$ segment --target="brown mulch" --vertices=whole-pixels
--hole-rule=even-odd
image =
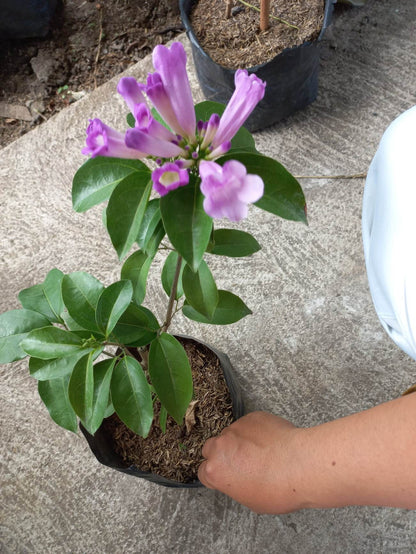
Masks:
[[[259,27],[260,23],[260,16],[258,11],[245,5],[237,0],[233,0],[233,14],[228,20],[225,16],[226,0],[199,0],[191,15],[191,22],[198,40],[214,61],[231,69],[251,67],[269,61],[286,48],[292,47],[314,39],[318,36],[323,24],[324,8],[324,0],[274,0],[270,2],[270,15],[283,19],[299,29],[294,29],[270,17],[270,26],[267,31],[261,32]],[[259,8],[259,0],[248,0],[249,4]]]
[[[182,425],[178,426],[170,416],[167,421],[166,433],[163,433],[158,423],[159,405],[155,404],[155,420],[147,438],[143,439],[125,426],[115,414],[103,422],[105,430],[111,435],[115,450],[123,459],[127,466],[132,466],[183,483],[188,483],[196,480],[198,468],[202,460],[202,447],[207,439],[218,434],[233,421],[231,397],[224,379],[219,360],[211,350],[191,340],[180,339],[188,355],[191,365],[194,388],[194,396]]]

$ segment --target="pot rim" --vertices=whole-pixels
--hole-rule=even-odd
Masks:
[[[266,62],[245,68],[250,73],[254,73],[274,60],[278,57],[283,55],[287,55],[294,51],[315,45],[321,41],[332,19],[333,6],[338,0],[325,0],[324,18],[321,30],[317,38],[312,41],[306,41],[300,45],[286,48],[271,59]],[[189,7],[191,7],[199,0],[179,0],[180,16],[185,28],[186,33],[190,41],[192,46],[199,48],[203,56],[210,60],[211,62],[228,71],[233,72],[237,71],[237,69],[228,68],[214,61],[211,57],[205,50],[199,42],[192,27],[189,16],[185,7],[185,2],[190,2]]]

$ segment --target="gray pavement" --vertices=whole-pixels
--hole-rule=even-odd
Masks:
[[[0,369],[1,436],[1,551],[7,553],[53,553],[108,554],[129,553],[227,554],[416,553],[416,513],[397,509],[356,507],[333,510],[310,510],[282,516],[257,516],[221,494],[206,489],[173,491],[99,466],[82,438],[60,429],[50,419],[38,396],[35,381],[29,377],[26,360]],[[286,222],[253,208],[243,227],[255,235],[264,248],[250,260],[215,260],[213,271],[221,287],[241,294],[255,314],[225,328],[206,327],[178,317],[174,329],[199,337],[228,352],[242,384],[248,409],[266,409],[290,418],[295,424],[309,426],[358,411],[395,397],[416,381],[416,365],[385,335],[374,312],[366,280],[360,225],[363,179],[302,179],[308,203],[309,227]],[[327,40],[323,44],[319,95],[314,105],[256,136],[259,150],[276,158],[296,175],[325,175],[352,174],[366,171],[383,131],[394,117],[416,103],[415,0],[369,0],[364,8],[339,10]],[[83,159],[80,153],[88,117],[99,117],[123,130],[125,109],[116,92],[114,79],[0,152],[0,272],[1,280],[0,311],[18,307],[17,294],[20,289],[41,281],[49,269],[58,267],[65,272],[84,270],[93,272],[107,284],[118,277],[119,265],[101,224],[100,209],[77,215],[71,208],[71,179]],[[149,285],[148,302],[160,310],[165,300],[155,277]],[[128,71],[141,79],[151,67],[149,58]],[[200,98],[197,82],[193,79],[195,98]]]

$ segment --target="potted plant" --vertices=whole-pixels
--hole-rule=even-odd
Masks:
[[[206,362],[212,358],[234,397],[223,426],[242,414],[241,397],[227,357],[202,343],[169,333],[172,319],[179,310],[190,320],[215,325],[231,324],[251,313],[244,301],[230,291],[219,290],[207,262],[211,256],[239,257],[252,255],[261,247],[251,234],[233,227],[217,227],[216,220],[224,218],[236,222],[246,218],[250,204],[287,219],[306,222],[304,195],[298,182],[280,163],[257,152],[252,135],[241,126],[264,94],[265,84],[255,76],[242,71],[236,73],[236,90],[227,107],[213,102],[203,102],[194,106],[186,70],[186,55],[181,43],[173,43],[171,47],[157,46],[153,54],[155,70],[143,85],[130,77],[122,77],[117,88],[131,110],[127,117],[130,128],[124,133],[116,131],[97,119],[90,120],[84,153],[90,156],[74,176],[72,194],[74,210],[81,212],[107,201],[103,219],[113,245],[122,263],[119,280],[106,286],[92,275],[79,271],[64,275],[59,269],[52,269],[43,282],[21,291],[18,297],[23,308],[0,314],[0,362],[7,363],[29,356],[29,372],[38,382],[39,393],[53,420],[65,429],[76,432],[78,422],[99,461],[117,469],[171,486],[179,483],[142,467],[114,449],[115,435],[124,435],[128,443],[138,439],[144,449],[152,433],[164,440],[170,428],[177,434],[177,446],[203,419],[199,413],[197,389],[189,358],[194,356],[201,370],[197,376],[205,388],[210,374]],[[165,316],[161,320],[144,304],[148,274],[154,260],[161,253],[166,253],[160,278],[166,295]],[[195,450],[190,453],[196,465],[201,454]],[[198,485],[195,475],[184,479],[194,486]],[[218,397],[210,401],[210,410],[219,402]]]
[[[246,127],[251,131],[260,130],[287,117],[296,111],[305,107],[316,99],[318,88],[319,60],[319,44],[331,20],[334,0],[326,0],[322,3],[324,7],[322,27],[316,36],[298,45],[288,47],[260,62],[249,65],[234,62],[231,67],[223,50],[219,51],[214,62],[212,54],[204,48],[193,24],[193,11],[201,0],[180,0],[180,10],[181,18],[190,42],[199,83],[206,99],[224,103],[228,102],[233,92],[236,67],[244,68],[256,75],[267,83],[266,93],[246,122]],[[238,36],[245,35],[244,31],[240,32],[237,20],[243,16],[240,12],[235,18],[226,19],[229,9],[225,13],[218,8],[224,4],[229,8],[232,2],[248,11],[257,8],[244,0],[227,0],[226,4],[221,0],[213,0],[218,3],[209,11],[216,20],[214,24],[205,12],[200,26],[203,32],[216,27],[216,38],[219,32],[215,24],[220,17],[226,25],[233,25]],[[263,32],[269,33],[270,9],[270,1],[261,0],[260,5],[261,12],[257,24],[259,33],[253,33],[254,39],[260,41]],[[286,26],[290,31],[288,45],[297,44],[298,27],[292,22],[273,17],[273,25]]]

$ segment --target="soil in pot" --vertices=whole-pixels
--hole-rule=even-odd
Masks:
[[[226,0],[198,0],[193,9],[190,18],[195,35],[203,48],[215,62],[225,67],[232,69],[252,67],[269,61],[285,49],[300,45],[307,41],[311,41],[317,38],[323,25],[325,4],[324,0],[274,0],[270,2],[270,15],[281,18],[298,28],[290,27],[270,17],[270,26],[267,31],[261,32],[259,27],[260,17],[259,12],[237,0],[233,1],[234,5],[230,19],[225,17]],[[260,0],[249,0],[252,6],[259,8]]]
[[[146,439],[141,438],[128,428],[115,414],[103,422],[103,427],[110,437],[115,451],[121,456],[127,467],[134,466],[143,471],[147,471],[181,483],[189,483],[196,480],[198,468],[202,460],[202,447],[207,439],[218,434],[233,421],[233,414],[231,397],[222,372],[220,361],[212,351],[203,345],[192,340],[179,338],[187,353],[191,364],[194,386],[194,398],[189,407],[183,424],[179,427],[171,417],[167,418],[166,433],[163,433],[158,423],[159,405],[155,405],[155,420]]]

